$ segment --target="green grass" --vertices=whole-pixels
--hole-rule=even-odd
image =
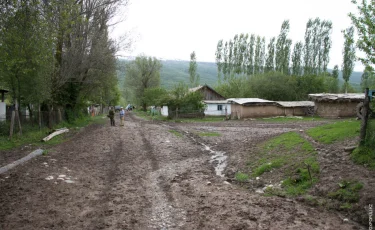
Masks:
[[[248,180],[249,179],[249,175],[244,173],[239,172],[238,171],[235,175],[236,180],[240,182],[244,182]]]
[[[285,161],[286,159],[281,158],[277,158],[271,162],[263,164],[254,170],[253,176],[259,176],[266,172],[270,172],[271,170],[275,168],[279,168],[283,166],[286,162]]]
[[[270,151],[276,149],[283,148],[287,150],[291,150],[295,148],[297,146],[301,146],[302,150],[308,152],[312,151],[314,150],[312,145],[298,134],[295,132],[290,132],[283,134],[274,138],[270,140],[265,143],[263,148],[268,151]]]
[[[326,120],[326,119],[319,117],[311,116],[313,117],[297,117],[295,116],[291,117],[285,116],[286,117],[282,116],[283,117],[265,118],[261,118],[255,119],[261,121],[274,122],[283,123],[294,122],[303,121],[301,122],[316,121],[322,121]]]
[[[342,180],[338,185],[338,189],[335,191],[328,194],[328,197],[335,199],[336,199],[345,203],[355,203],[359,201],[359,191],[363,188],[363,184],[357,181],[353,180]]]
[[[356,148],[351,155],[351,159],[356,163],[359,164],[364,165],[369,168],[375,170],[375,149],[372,148],[367,146],[361,146],[357,148]]]
[[[221,136],[221,134],[220,133],[212,132],[201,132],[203,133],[198,133],[199,136],[203,136],[214,137]]]
[[[270,195],[274,195],[283,196],[287,195],[292,196],[304,194],[312,185],[318,181],[317,176],[320,170],[318,162],[316,158],[316,152],[311,144],[297,133],[295,132],[288,132],[273,138],[260,145],[261,151],[256,156],[252,156],[251,161],[247,164],[252,172],[252,177],[260,176],[267,172],[273,171],[273,173],[280,174],[282,179],[283,177],[282,190],[273,188],[268,189],[266,192]],[[308,171],[307,165],[309,165],[312,179],[312,184],[311,182],[310,175]]]
[[[179,132],[175,130],[170,130],[168,131],[178,137],[183,137],[183,135]]]
[[[48,135],[49,129],[45,128],[39,130],[38,126],[27,126],[26,124],[23,128],[23,134],[24,135],[20,136],[16,133],[14,133],[12,140],[9,140],[9,136],[3,136],[5,135],[0,136],[0,150],[7,150],[19,147],[23,145],[29,144],[41,146],[49,146],[58,144],[64,141],[64,135],[60,135],[53,138],[47,142],[41,142],[42,139]],[[92,123],[105,123],[108,119],[103,119],[100,115],[95,117],[82,117],[71,123],[63,122],[53,128],[59,129],[58,128],[66,127],[70,129],[70,131],[77,128],[86,126]]]
[[[341,141],[346,139],[348,138],[352,138],[358,136],[359,136],[360,125],[360,121],[350,120],[344,120],[346,121],[341,121],[330,124],[317,127],[307,130],[307,134],[311,136],[314,139],[322,143],[326,144],[330,144],[337,141]]]

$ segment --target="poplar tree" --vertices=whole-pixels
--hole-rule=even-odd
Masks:
[[[197,75],[197,70],[196,55],[194,50],[190,55],[189,72],[190,79],[190,83],[191,87],[195,87],[199,85],[200,77],[198,73]]]
[[[292,74],[296,76],[301,76],[302,74],[302,58],[303,46],[302,42],[297,42],[294,46],[292,57]]]
[[[267,47],[268,49],[268,53],[266,58],[265,71],[266,72],[274,71],[275,66],[274,62],[275,56],[275,42],[276,38],[274,37],[272,37]]]
[[[283,72],[285,71],[285,63],[287,62],[286,58],[288,57],[288,44],[289,46],[289,53],[290,51],[290,45],[288,40],[287,37],[290,29],[289,20],[285,20],[282,24],[280,33],[277,40],[276,47],[276,57],[275,61],[276,67],[276,71]]]
[[[347,90],[348,82],[353,71],[355,58],[354,34],[354,27],[352,26],[346,29],[347,30],[342,31],[344,36],[343,60],[342,69],[343,78],[345,81],[345,93],[347,93]]]

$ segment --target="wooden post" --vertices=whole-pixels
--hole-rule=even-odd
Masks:
[[[368,94],[369,92],[369,88],[366,88],[365,91],[365,96],[364,103],[362,111],[362,118],[360,132],[360,145],[364,144],[365,143],[366,135],[367,126],[369,113],[369,98]]]
[[[19,131],[19,135],[22,135],[22,128],[20,120],[19,112],[18,107],[18,102],[16,99],[15,112],[16,120],[18,121]]]
[[[10,138],[9,136],[10,140],[12,140],[13,133],[14,127],[15,112],[13,109],[11,116],[10,132]]]
[[[41,106],[39,102],[38,107],[38,117],[39,115],[38,120],[39,130],[41,130],[41,115],[42,117],[41,112]]]

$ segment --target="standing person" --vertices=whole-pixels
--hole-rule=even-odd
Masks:
[[[120,114],[120,125],[123,126],[124,126],[124,124],[125,110],[122,108],[124,107],[121,107]]]
[[[114,109],[112,106],[109,112],[109,115],[111,126],[115,126],[115,122],[114,117],[115,114]]]

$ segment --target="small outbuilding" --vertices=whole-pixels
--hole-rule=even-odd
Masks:
[[[288,116],[303,116],[308,114],[308,111],[314,109],[314,103],[310,101],[292,101],[280,102],[272,101],[256,98],[232,98],[227,101],[231,104],[231,119],[256,118],[265,117]]]
[[[359,103],[364,101],[364,94],[356,94],[352,93],[344,94],[327,94],[323,93],[321,94],[309,94],[309,99],[313,101],[315,105],[314,111],[316,115],[327,118],[350,117],[356,117],[356,108]]]

